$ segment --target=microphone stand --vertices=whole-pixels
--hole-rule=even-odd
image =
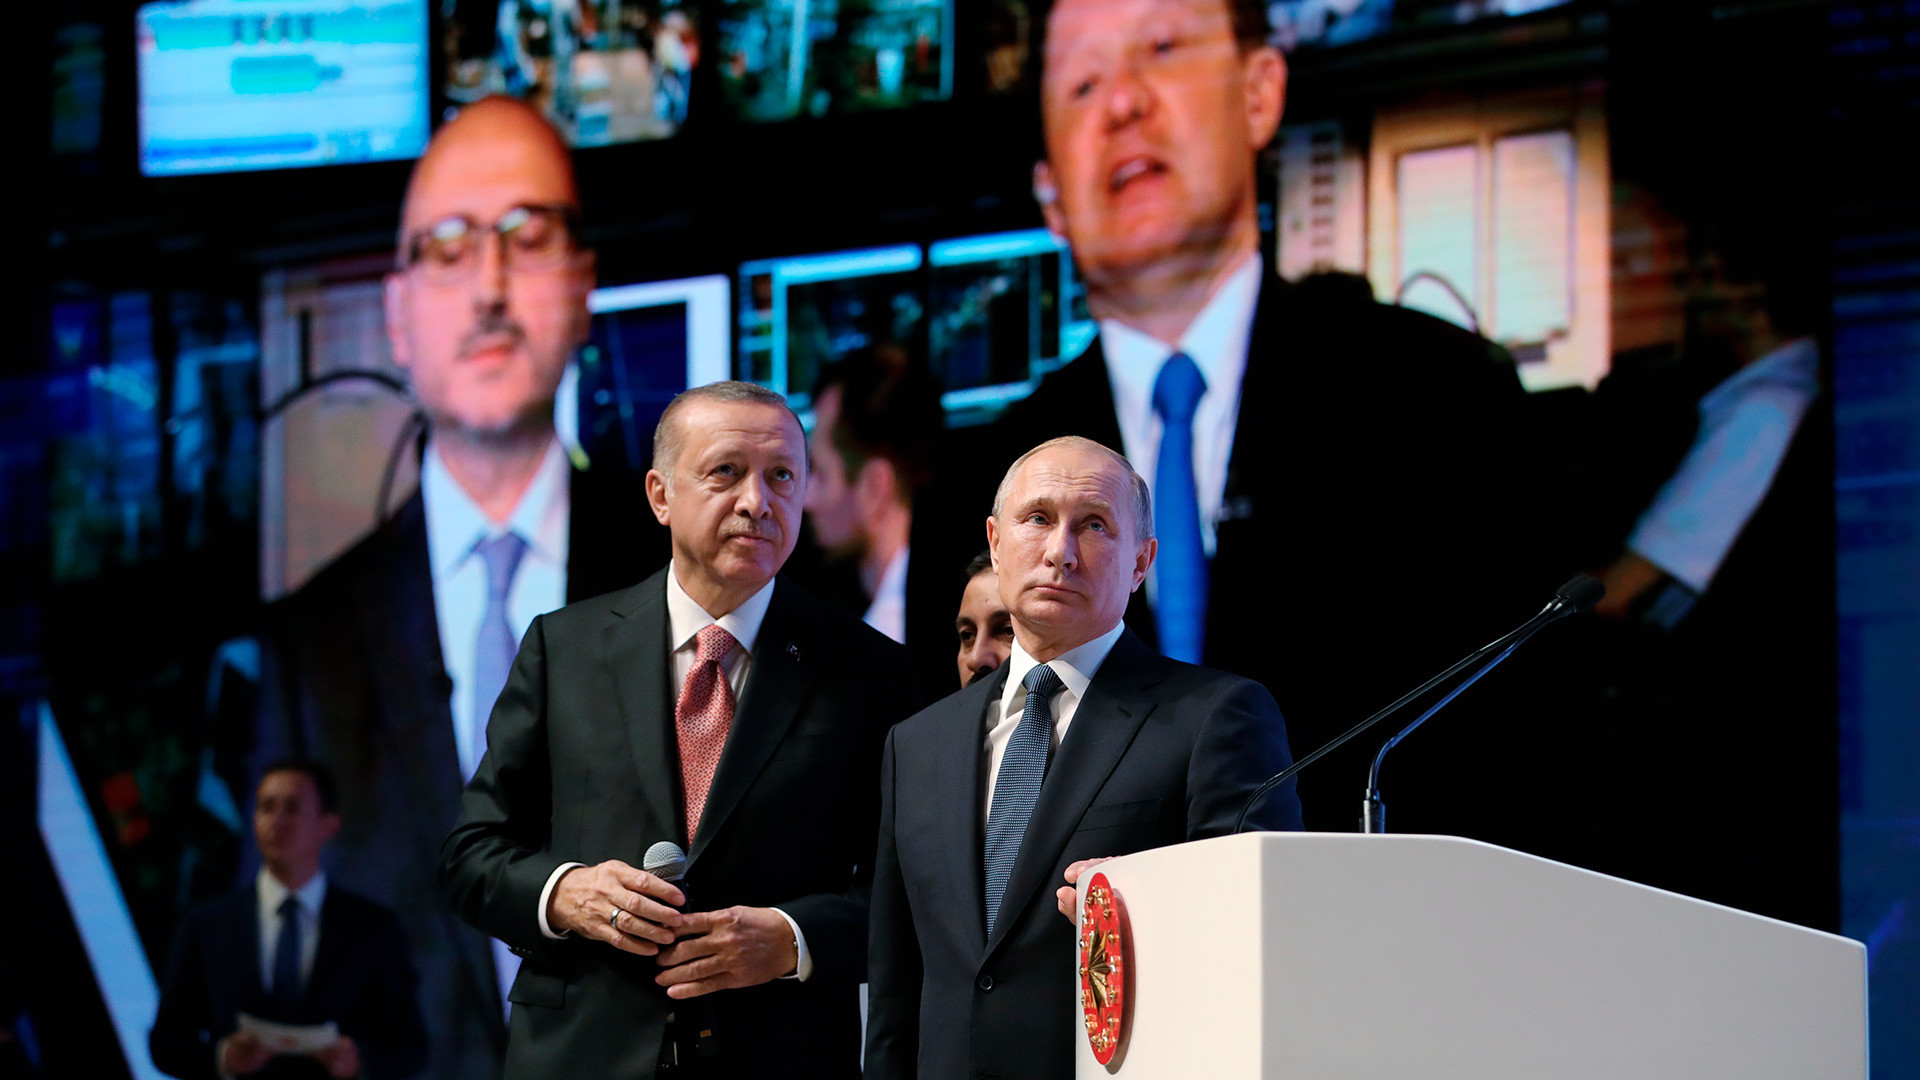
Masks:
[[[1232,833],[1244,832],[1246,816],[1262,797],[1309,765],[1467,669],[1484,662],[1482,666],[1388,742],[1374,758],[1363,814],[1363,832],[1383,832],[1384,809],[1377,792],[1377,775],[1384,753],[1498,664],[1547,624],[1591,608],[1605,592],[1596,581],[1583,575],[1564,585],[1541,611],[1517,629],[1488,644],[1418,686],[1260,785],[1246,800],[1234,822]]]

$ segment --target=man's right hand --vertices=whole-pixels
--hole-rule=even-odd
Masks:
[[[221,1069],[228,1076],[242,1076],[256,1072],[265,1066],[275,1055],[251,1032],[237,1032],[220,1043]]]
[[[671,905],[684,905],[686,896],[671,883],[617,860],[610,860],[591,867],[576,867],[563,874],[550,893],[546,915],[550,929],[600,941],[637,955],[651,956],[675,940],[681,916]]]

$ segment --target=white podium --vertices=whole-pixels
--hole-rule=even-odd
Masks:
[[[1076,1014],[1077,1077],[1200,1080],[1583,1080],[1866,1078],[1866,951],[1857,942],[1478,842],[1439,836],[1259,832],[1133,854],[1099,866],[1125,912],[1124,1037],[1111,1063],[1099,1064]],[[1090,874],[1080,882],[1083,919]]]

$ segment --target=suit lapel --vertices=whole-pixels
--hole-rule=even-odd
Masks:
[[[674,743],[672,697],[669,688],[668,616],[666,605],[666,570],[622,594],[613,610],[617,618],[604,631],[605,651],[619,709],[628,735],[640,788],[657,819],[674,835],[678,836],[684,822],[676,795],[681,785],[672,764]]]
[[[336,887],[329,885],[320,912],[317,950],[313,968],[305,984],[303,999],[310,1009],[328,1003],[332,1000],[325,992],[334,978],[336,969],[343,960],[340,954],[345,942],[351,940],[351,934],[339,924],[342,918],[341,907],[335,896]]]
[[[1009,671],[1004,663],[992,676],[952,697],[952,714],[935,728],[933,752],[935,796],[928,804],[937,808],[938,849],[965,854],[947,864],[962,868],[958,894],[968,898],[962,918],[964,936],[976,953],[985,950],[984,902],[984,754],[986,709],[1003,691]],[[896,798],[915,799],[915,792],[896,792]]]
[[[796,719],[814,677],[805,661],[794,590],[781,581],[776,588],[753,649],[751,670],[737,706],[733,724],[721,756],[689,855],[690,863],[700,858]]]
[[[1042,894],[1050,897],[1057,882],[1047,880],[1075,827],[1124,754],[1142,724],[1155,706],[1143,691],[1163,678],[1164,666],[1136,635],[1125,631],[1098,670],[1077,710],[1044,782],[1008,882],[987,950],[989,957],[1005,939],[1023,911]]]

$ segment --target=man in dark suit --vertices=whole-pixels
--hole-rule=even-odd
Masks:
[[[1332,275],[1292,286],[1262,268],[1255,166],[1281,119],[1286,70],[1281,55],[1267,44],[1265,4],[1249,0],[1059,0],[1046,21],[1041,99],[1046,159],[1035,167],[1035,190],[1050,228],[1068,238],[1100,339],[1008,413],[991,445],[1017,449],[1060,434],[1082,434],[1124,454],[1153,487],[1161,554],[1127,621],[1152,647],[1263,681],[1283,704],[1298,747],[1311,749],[1533,609],[1530,591],[1555,585],[1552,571],[1528,566],[1525,501],[1530,466],[1521,388],[1510,360],[1482,339],[1419,313],[1375,303],[1364,281]],[[1435,749],[1466,750],[1474,735],[1457,722],[1444,738],[1416,739],[1401,751],[1390,779],[1402,785],[1396,824],[1469,832],[1460,801],[1472,791],[1450,774],[1468,753],[1420,764]],[[1301,795],[1313,828],[1351,830],[1367,751],[1359,742],[1303,775]],[[1404,783],[1415,778],[1443,780],[1414,792]]]
[[[1122,623],[1128,595],[1144,581],[1156,554],[1147,488],[1123,457],[1089,440],[1070,437],[1041,445],[1013,464],[986,525],[995,567],[1016,628],[1014,654],[998,671],[900,724],[889,737],[881,767],[881,826],[873,889],[868,1077],[1064,1077],[1073,1072],[1074,925],[1067,917],[1073,885],[1088,866],[1106,857],[1227,833],[1251,791],[1291,762],[1284,723],[1272,697],[1258,683],[1158,656]],[[1257,804],[1247,819],[1254,828],[1300,828],[1299,804],[1289,783]]]
[[[585,337],[594,259],[575,242],[578,203],[567,148],[544,120],[521,103],[489,98],[443,126],[413,172],[403,216],[398,265],[386,283],[387,328],[393,351],[430,423],[420,489],[389,521],[268,612],[260,759],[296,752],[330,762],[342,780],[343,830],[336,846],[339,881],[400,911],[421,967],[433,1077],[456,1080],[497,1075],[505,1041],[505,996],[517,960],[452,917],[435,887],[438,848],[457,816],[459,791],[486,746],[484,725],[521,635],[536,614],[637,582],[666,561],[664,533],[645,511],[642,484],[605,468],[574,468],[553,429],[554,396],[569,356]]]
[[[182,923],[170,958],[150,1039],[151,1057],[158,1068],[184,1080],[211,1080],[215,1077],[401,1077],[416,1074],[425,1062],[426,1046],[406,939],[393,912],[330,883],[321,867],[321,852],[340,826],[331,774],[315,763],[290,758],[270,766],[256,791],[254,831],[264,865],[253,885],[195,907]],[[336,1024],[340,1035],[329,1047],[285,1055],[239,1024],[241,1015],[291,1025]]]
[[[488,750],[463,799],[461,818],[443,848],[442,880],[454,909],[486,933],[509,942],[525,959],[514,989],[507,1076],[682,1077],[855,1076],[859,1067],[857,988],[865,973],[866,918],[878,797],[873,781],[886,728],[912,710],[917,695],[906,650],[774,576],[792,552],[808,475],[804,432],[780,396],[748,383],[717,383],[681,394],[660,421],[648,483],[649,504],[673,537],[670,567],[638,586],[539,618],[529,631],[489,726]],[[684,890],[632,865],[661,840],[688,850]]]

